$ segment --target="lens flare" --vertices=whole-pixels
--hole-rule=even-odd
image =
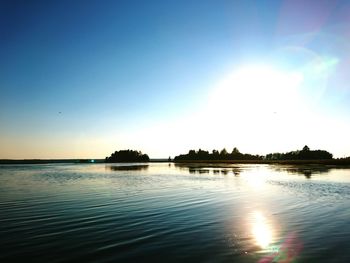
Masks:
[[[301,251],[303,246],[301,242],[297,237],[296,233],[291,233],[287,235],[287,236],[280,246],[278,246],[278,249],[269,255],[262,258],[257,262],[260,263],[289,263],[296,262],[296,260],[300,254]]]

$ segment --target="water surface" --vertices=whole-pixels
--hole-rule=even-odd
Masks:
[[[350,169],[329,167],[307,166],[231,165],[220,166],[207,164],[177,165],[164,163],[122,165],[109,164],[0,165],[0,262],[28,261],[39,262],[227,262],[350,262],[350,177]]]

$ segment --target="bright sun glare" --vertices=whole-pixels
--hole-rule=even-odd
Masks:
[[[270,149],[272,145],[264,145],[276,138],[276,133],[282,128],[287,126],[282,122],[291,117],[303,114],[305,104],[301,95],[301,87],[304,77],[302,72],[294,71],[285,71],[269,65],[252,65],[239,67],[217,84],[209,94],[209,98],[206,110],[201,113],[202,119],[202,123],[212,120],[223,125],[219,132],[217,126],[213,125],[206,126],[207,133],[203,133],[202,141],[209,141],[213,134],[216,134],[215,139],[215,145],[226,145],[230,147],[227,142],[233,143],[238,142],[247,147],[245,151],[258,148],[262,151],[265,149]],[[257,135],[263,137],[265,140],[257,139],[254,143],[253,140]]]
[[[155,147],[155,143],[159,141],[159,147],[163,147],[166,142],[169,148],[177,149],[178,152],[186,151],[190,148],[203,148],[207,150],[225,148],[230,151],[233,147],[237,147],[243,152],[250,152],[258,154],[265,154],[269,152],[281,152],[293,149],[297,146],[319,140],[331,129],[332,125],[326,126],[322,124],[330,121],[318,113],[317,108],[312,107],[313,103],[323,92],[325,77],[329,75],[332,68],[336,63],[336,59],[334,62],[322,62],[317,63],[313,61],[305,65],[293,67],[289,66],[279,67],[275,64],[260,63],[240,65],[227,74],[210,89],[203,107],[174,122],[172,121],[162,126],[153,126],[148,130],[143,130],[140,135],[131,136],[134,144],[137,137],[144,138],[146,133],[148,138],[152,138],[150,148]],[[186,148],[182,148],[177,141],[169,142],[169,134],[164,135],[164,130],[169,130],[176,137],[181,139]],[[311,129],[303,129],[299,127],[311,127]]]
[[[211,106],[221,111],[225,110],[232,113],[238,110],[246,115],[255,115],[258,113],[273,113],[279,111],[287,112],[291,110],[292,106],[298,99],[298,88],[303,80],[303,75],[298,72],[286,72],[267,65],[255,65],[253,66],[245,66],[236,70],[220,83],[211,96]]]

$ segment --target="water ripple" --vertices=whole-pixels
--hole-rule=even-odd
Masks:
[[[350,182],[347,178],[350,174],[346,169],[322,169],[318,167],[313,174],[310,167],[293,167],[289,168],[249,165],[228,165],[224,167],[207,164],[184,166],[177,166],[165,164],[136,164],[130,167],[119,166],[115,168],[105,164],[83,165],[20,165],[0,166],[0,246],[3,251],[0,255],[1,262],[27,261],[34,258],[36,262],[164,262],[257,262],[279,250],[291,236],[304,247],[298,256],[298,262],[330,262],[349,262],[350,258],[347,247],[350,236],[349,216],[350,206]]]

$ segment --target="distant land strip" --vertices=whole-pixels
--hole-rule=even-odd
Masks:
[[[61,163],[103,163],[104,161],[104,159],[0,159],[0,164],[42,164]]]
[[[327,165],[343,165],[350,166],[350,159],[347,158],[343,159],[338,159],[316,160],[188,160],[170,161],[170,162],[181,163],[200,163],[233,164],[271,164],[300,165],[310,164]],[[63,163],[61,164],[68,163],[75,164],[84,163],[90,164],[97,163],[105,163],[105,159],[20,159],[0,159],[0,164],[40,164]],[[169,162],[168,158],[167,159],[150,159],[150,163]]]
[[[0,164],[49,164],[60,163],[64,164],[64,163],[68,164],[68,163],[72,164],[77,163],[75,164],[84,163],[90,164],[97,163],[105,163],[105,159],[0,159]],[[163,159],[159,158],[157,159],[150,159],[150,162],[156,162],[154,163],[164,162],[168,162],[168,159],[163,158]]]

